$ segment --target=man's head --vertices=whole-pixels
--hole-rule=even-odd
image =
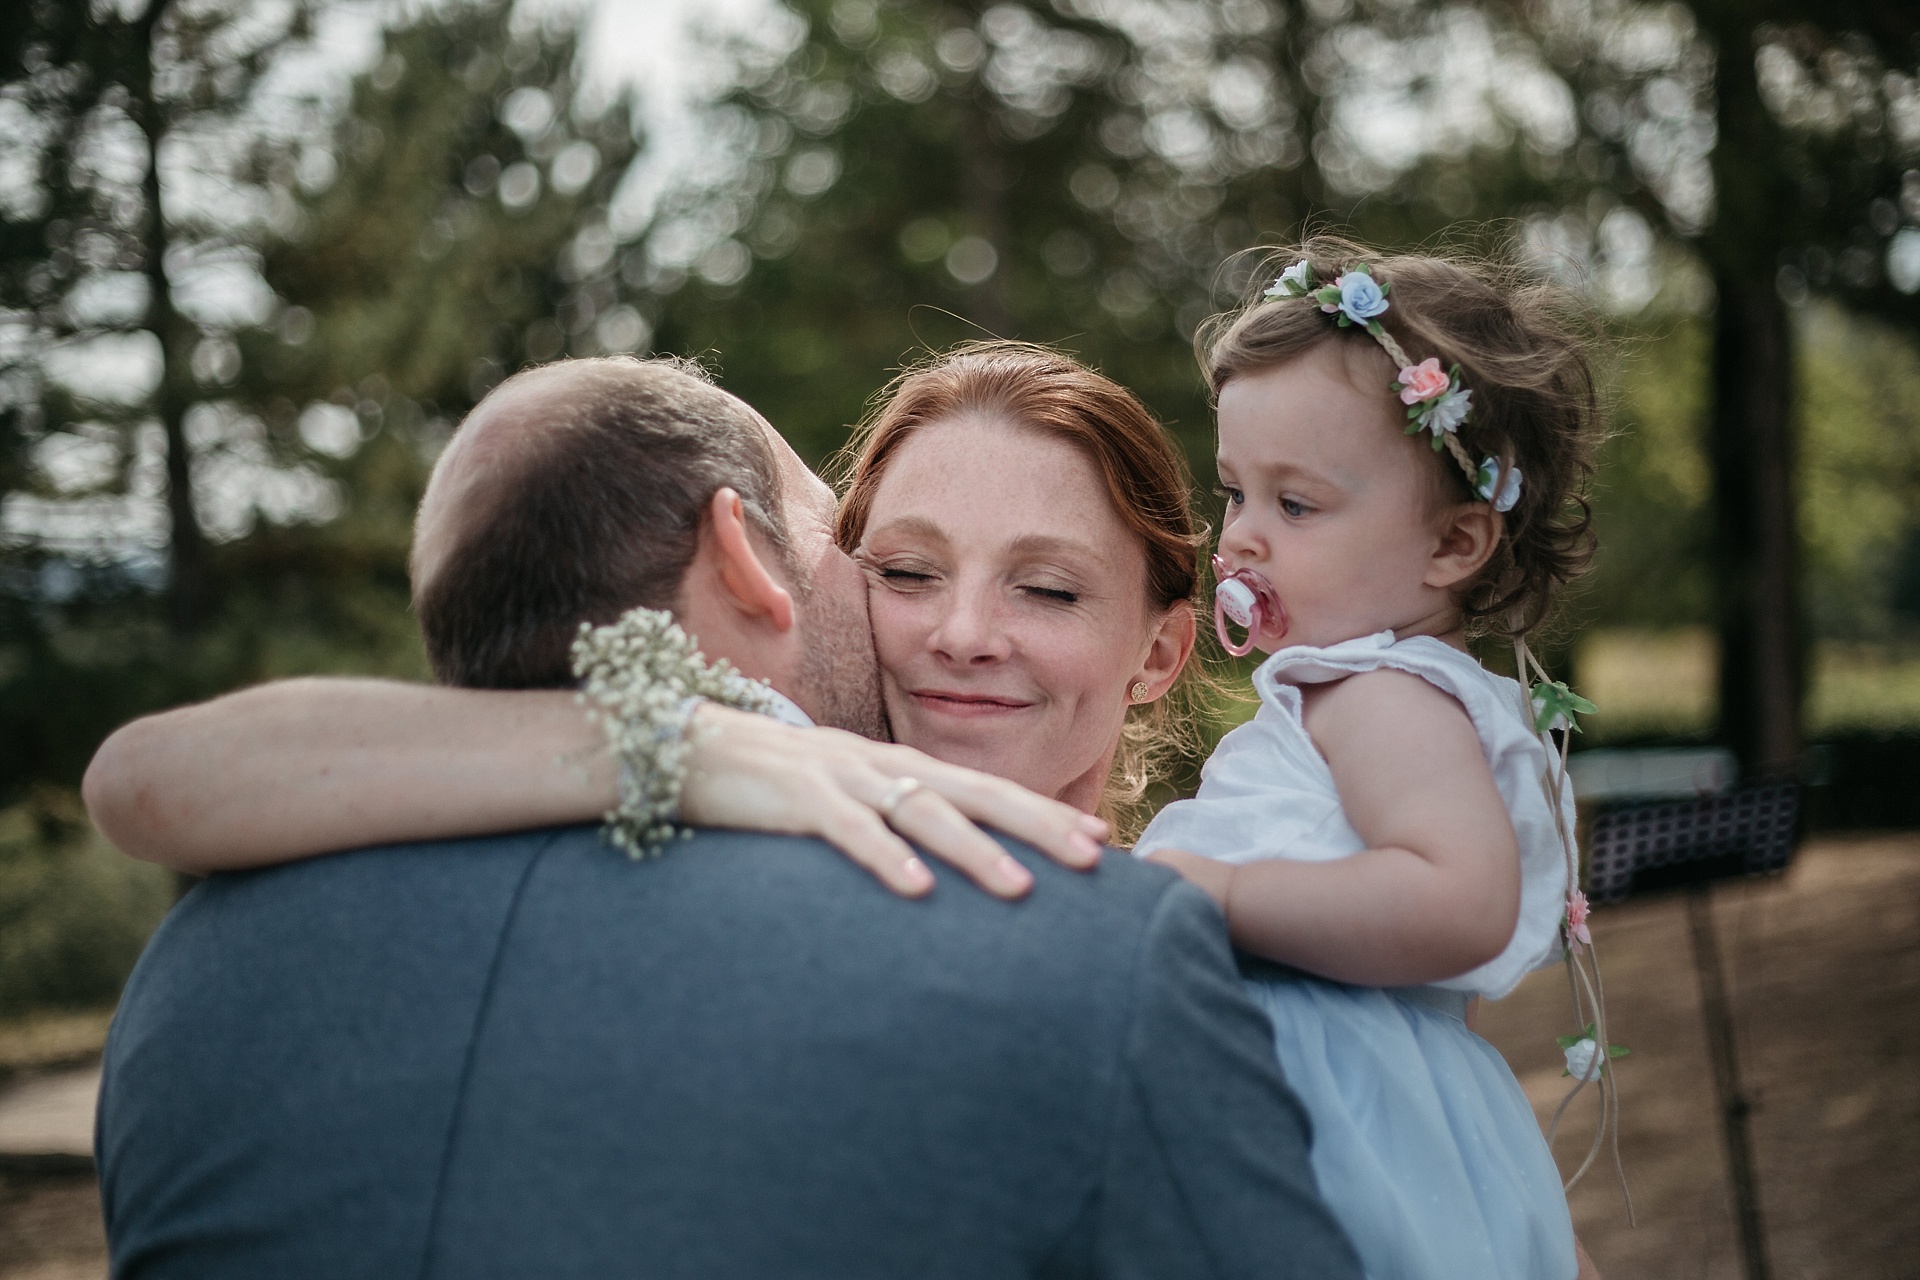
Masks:
[[[636,606],[670,609],[706,652],[774,685],[819,721],[875,735],[882,729],[862,576],[832,540],[833,496],[758,413],[707,381],[697,367],[676,361],[612,358],[560,362],[524,372],[502,384],[471,412],[435,468],[416,521],[412,563],[415,606],[434,671],[444,684],[494,688],[570,687],[569,650],[581,622],[605,623]]]

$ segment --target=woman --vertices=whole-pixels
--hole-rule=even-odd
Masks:
[[[1087,811],[1122,819],[1144,792],[1156,755],[1178,739],[1180,726],[1164,709],[1169,692],[1190,681],[1198,559],[1205,536],[1191,514],[1187,473],[1165,433],[1131,393],[1060,354],[1026,344],[990,343],[965,348],[900,377],[858,438],[838,534],[866,570],[886,700],[896,739],[939,760],[981,769]],[[597,819],[617,801],[603,737],[565,693],[481,691],[306,679],[267,687],[135,722],[105,743],[86,781],[89,803],[106,833],[131,854],[194,873],[279,862],[341,847],[476,833],[475,813],[493,830]],[[681,814],[689,822],[823,834],[811,796],[828,787],[873,803],[872,772],[919,779],[976,817],[1001,816],[1000,798],[916,753],[707,706]],[[903,894],[925,889],[900,871],[911,852],[834,833],[841,846]],[[783,784],[756,788],[753,813],[738,811],[745,776]],[[989,889],[1013,897],[1026,888],[967,867]],[[768,809],[769,794],[795,797],[789,810]],[[562,786],[553,761],[571,762]]]

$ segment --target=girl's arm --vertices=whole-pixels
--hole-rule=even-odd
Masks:
[[[566,691],[484,691],[354,679],[300,679],[270,684],[132,722],[106,740],[90,765],[82,790],[95,823],[114,844],[132,856],[192,873],[244,869],[367,845],[468,836],[596,820],[617,803],[617,771],[601,730]],[[827,729],[798,729],[761,717],[707,704],[696,711],[681,817],[689,823],[822,836],[903,895],[927,892],[933,879],[901,836],[908,837],[1002,896],[1018,896],[1031,886],[1031,875],[967,819],[987,822],[1074,867],[1097,863],[1104,823],[1003,780],[935,761],[915,751]],[[890,825],[878,812],[904,776],[924,784],[919,793],[899,798]]]
[[[1329,863],[1270,860],[1235,866],[1176,850],[1153,854],[1208,891],[1222,905],[1234,944],[1247,951],[1335,980],[1378,987],[1423,984],[1461,975],[1496,957],[1511,939],[1519,911],[1520,871],[1517,841],[1471,722],[1460,703],[1417,676],[1385,669],[1306,689],[1304,722],[1330,768],[1347,818],[1369,846],[1364,852]]]

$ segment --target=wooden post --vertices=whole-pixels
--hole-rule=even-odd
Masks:
[[[1752,1109],[1740,1082],[1734,1032],[1713,917],[1711,883],[1696,883],[1687,889],[1687,906],[1694,960],[1700,987],[1716,1096],[1722,1119],[1724,1144],[1742,1255],[1748,1280],[1767,1280],[1770,1274],[1756,1173],[1752,1156],[1748,1121]]]

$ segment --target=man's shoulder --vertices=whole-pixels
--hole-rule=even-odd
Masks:
[[[591,898],[637,916],[715,909],[750,917],[758,911],[858,932],[980,931],[1031,936],[1036,944],[1065,947],[1098,935],[1118,942],[1139,935],[1182,882],[1165,869],[1110,849],[1097,869],[1085,873],[1061,867],[1019,842],[1001,836],[1002,845],[1035,873],[1033,892],[1014,904],[991,898],[951,869],[931,859],[938,885],[924,900],[898,899],[837,850],[812,837],[707,829],[687,830],[644,859],[632,859],[607,842],[597,824],[366,848],[260,870],[213,876],[185,900],[156,940],[164,951],[168,933],[205,927],[202,917],[215,916],[224,946],[251,932],[285,952],[288,927],[297,935],[337,931],[382,933],[400,918],[416,924],[403,932],[418,945],[420,928],[432,921],[477,914],[493,925],[526,894],[547,902]],[[541,927],[537,916],[520,927]]]
[[[867,920],[878,929],[981,928],[994,935],[1011,930],[1055,935],[1066,946],[1066,937],[1097,933],[1132,936],[1146,929],[1170,892],[1178,896],[1184,883],[1166,869],[1109,848],[1097,869],[1085,872],[1064,868],[1020,841],[996,835],[1002,845],[1034,873],[1034,888],[1022,900],[1009,902],[989,896],[955,870],[929,857],[937,881],[934,891],[923,899],[899,899],[837,850],[816,838],[698,829],[667,845],[653,865],[636,868],[601,863],[599,870],[612,879],[624,872],[658,876],[662,884],[737,897],[767,896],[791,904],[810,902],[831,904],[836,915]],[[593,857],[591,832],[574,832],[562,836],[548,857]]]

